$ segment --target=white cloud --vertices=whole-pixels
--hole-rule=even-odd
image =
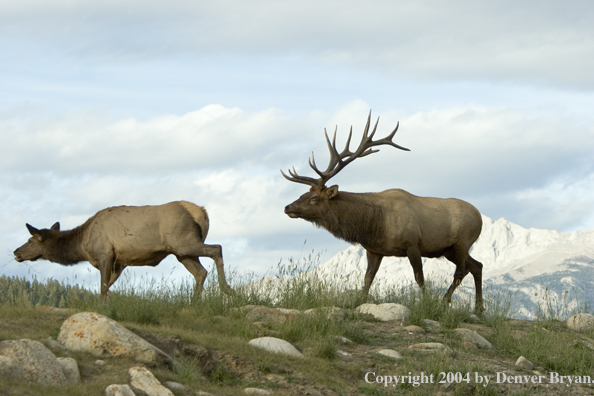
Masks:
[[[322,130],[338,128],[337,141],[344,145],[351,124],[356,145],[371,107],[373,120],[381,115],[377,136],[385,136],[401,121],[395,141],[413,151],[403,152],[390,147],[350,165],[333,180],[344,190],[359,192],[399,187],[418,195],[453,196],[469,200],[490,217],[505,217],[524,226],[568,230],[594,227],[594,215],[591,208],[594,136],[592,132],[594,27],[591,16],[594,8],[589,2],[385,1],[358,2],[192,1],[50,1],[0,2],[0,47],[5,61],[0,68],[3,89],[0,93],[0,214],[1,248],[9,263],[14,249],[26,239],[25,221],[44,228],[59,220],[65,228],[74,227],[103,207],[122,204],[141,205],[185,199],[205,205],[211,214],[213,242],[222,241],[228,261],[249,269],[268,268],[279,260],[313,250],[335,252],[345,244],[305,221],[286,218],[282,208],[307,190],[305,186],[286,181],[278,172],[294,166],[300,174],[313,175],[306,162],[313,151],[322,168],[328,156]],[[39,263],[14,267],[20,275],[34,268],[47,274],[69,272],[60,266]]]
[[[299,128],[307,125],[299,121],[290,122],[276,110],[272,109],[250,114],[237,108],[229,109],[219,105],[210,105],[182,116],[165,115],[142,121],[132,118],[109,123],[95,115],[77,114],[24,122],[17,120],[0,121],[11,133],[6,134],[0,153],[0,170],[35,171],[41,169],[67,173],[110,173],[149,172],[158,174],[181,170],[219,169],[229,164],[236,166],[242,163],[252,162],[255,166],[265,164],[275,153],[269,149],[283,143],[288,135],[297,133]]]
[[[133,62],[164,57],[261,56],[292,57],[310,62],[328,62],[337,67],[343,66],[375,70],[389,76],[458,80],[503,80],[546,85],[568,85],[580,89],[594,86],[593,70],[594,28],[591,22],[594,6],[588,2],[529,1],[519,2],[462,1],[441,2],[436,0],[387,2],[323,1],[280,2],[266,0],[244,2],[231,0],[215,2],[200,1],[154,2],[88,2],[83,3],[25,1],[0,5],[0,19],[5,27],[0,32],[6,38],[24,40],[25,54],[36,41],[47,44],[68,56],[91,64],[97,61]]]

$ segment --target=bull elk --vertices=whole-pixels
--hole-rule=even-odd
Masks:
[[[320,171],[316,165],[313,153],[309,161],[310,166],[320,178],[314,178],[298,175],[294,167],[287,175],[281,170],[284,177],[290,181],[311,186],[310,190],[295,201],[285,207],[284,211],[290,218],[301,218],[327,230],[335,236],[348,242],[361,244],[366,251],[368,265],[364,280],[363,299],[367,299],[369,290],[384,256],[407,257],[413,269],[415,279],[420,288],[424,290],[424,277],[421,257],[435,258],[444,256],[456,266],[453,282],[445,294],[444,302],[449,304],[452,294],[469,272],[473,275],[475,286],[475,313],[481,313],[483,309],[482,296],[482,264],[471,257],[468,251],[479,236],[482,226],[481,215],[475,207],[464,201],[452,198],[446,199],[416,196],[401,189],[392,189],[377,193],[354,193],[339,191],[337,184],[326,188],[326,183],[347,165],[356,159],[377,152],[376,146],[389,145],[405,151],[409,150],[392,142],[399,125],[384,139],[373,140],[379,122],[379,118],[370,134],[371,111],[359,146],[354,152],[350,152],[351,128],[344,150],[339,153],[336,144],[336,129],[331,143],[325,129],[325,135],[330,155],[329,165],[325,171]]]
[[[208,257],[214,260],[217,268],[219,285],[222,291],[228,294],[234,293],[225,280],[221,245],[208,245],[204,243],[209,227],[209,220],[206,210],[202,207],[186,201],[179,201],[157,206],[119,206],[101,210],[80,226],[68,231],[61,231],[58,221],[49,229],[37,229],[29,224],[25,224],[31,235],[27,243],[15,250],[15,260],[19,262],[43,259],[64,265],[72,265],[86,260],[101,272],[101,295],[104,302],[111,285],[115,282],[126,266],[157,266],[168,254],[173,254],[195,278],[195,297],[201,293],[207,272],[201,264],[198,257]]]

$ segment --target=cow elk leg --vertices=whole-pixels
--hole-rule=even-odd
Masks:
[[[234,290],[228,285],[225,277],[223,260],[222,253],[222,247],[219,245],[214,245],[200,244],[199,246],[195,246],[191,248],[184,249],[183,256],[200,257],[209,257],[214,261],[217,268],[218,281],[220,288],[224,293],[232,295],[235,294]]]
[[[101,300],[104,305],[106,302],[107,296],[109,292],[109,288],[114,281],[115,281],[121,272],[121,270],[113,280],[113,276],[117,274],[112,272],[112,265],[114,261],[111,257],[103,257],[96,262],[91,264],[99,269],[101,278],[100,292],[101,296]]]
[[[190,273],[194,276],[195,280],[195,290],[194,297],[200,296],[203,289],[203,286],[208,273],[206,269],[202,266],[198,258],[187,256],[184,257],[176,256],[179,262],[181,262]]]

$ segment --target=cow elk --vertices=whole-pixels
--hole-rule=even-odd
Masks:
[[[86,260],[101,272],[101,295],[104,302],[110,287],[118,278],[126,266],[157,266],[168,254],[173,254],[195,278],[196,284],[195,297],[201,293],[207,272],[199,261],[199,257],[208,257],[214,260],[217,268],[220,289],[227,294],[234,293],[225,280],[221,245],[208,245],[204,243],[209,227],[209,220],[206,210],[202,207],[186,201],[177,201],[158,206],[119,206],[101,210],[80,226],[68,231],[60,231],[60,226],[57,222],[49,229],[37,229],[26,223],[31,236],[27,243],[15,250],[15,260],[19,262],[42,259],[65,265],[72,265]]]
[[[469,272],[473,275],[475,286],[475,313],[481,313],[483,309],[482,294],[482,264],[469,256],[469,250],[480,234],[482,226],[481,214],[475,207],[464,201],[452,198],[446,199],[416,196],[400,189],[392,189],[377,193],[354,193],[339,191],[337,185],[327,187],[326,183],[347,165],[356,159],[377,152],[376,146],[389,145],[405,151],[410,151],[392,142],[399,125],[384,139],[373,140],[379,120],[375,124],[373,131],[369,134],[371,111],[361,141],[355,152],[350,151],[352,126],[344,150],[339,153],[336,144],[336,129],[331,143],[325,130],[326,140],[330,154],[329,165],[325,171],[318,170],[313,154],[308,164],[319,177],[315,178],[298,175],[294,168],[287,175],[281,170],[284,177],[290,181],[311,186],[309,191],[292,203],[286,206],[284,211],[290,218],[301,218],[327,230],[335,236],[348,242],[360,244],[366,251],[368,264],[363,287],[363,299],[366,300],[372,283],[384,256],[408,257],[417,283],[424,291],[424,277],[421,257],[435,258],[444,256],[456,266],[453,282],[445,294],[444,302],[449,304],[452,294]]]

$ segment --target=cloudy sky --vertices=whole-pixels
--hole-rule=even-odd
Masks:
[[[503,217],[522,226],[570,231],[594,228],[594,3],[587,1],[350,1],[195,0],[162,2],[147,0],[17,0],[0,2],[0,250],[0,274],[63,280],[96,287],[100,276],[86,264],[68,268],[46,262],[16,263],[11,252],[28,238],[25,222],[43,229],[60,220],[63,230],[78,226],[97,211],[109,206],[158,204],[183,199],[207,206],[212,224],[207,241],[223,245],[227,269],[265,273],[279,262],[308,256],[313,250],[324,261],[348,245],[303,220],[287,218],[282,209],[308,189],[284,179],[278,170],[294,166],[300,174],[313,176],[306,162],[313,151],[321,168],[328,157],[322,131],[338,129],[338,142],[343,145],[351,125],[358,138],[369,112],[380,119],[377,136],[386,135],[400,122],[395,142],[411,149],[410,153],[386,147],[372,156],[357,160],[332,180],[343,190],[355,192],[377,191],[397,187],[422,196],[457,197],[473,203],[484,215],[497,219]],[[136,276],[176,279],[189,274],[173,259],[154,269],[143,268]]]

